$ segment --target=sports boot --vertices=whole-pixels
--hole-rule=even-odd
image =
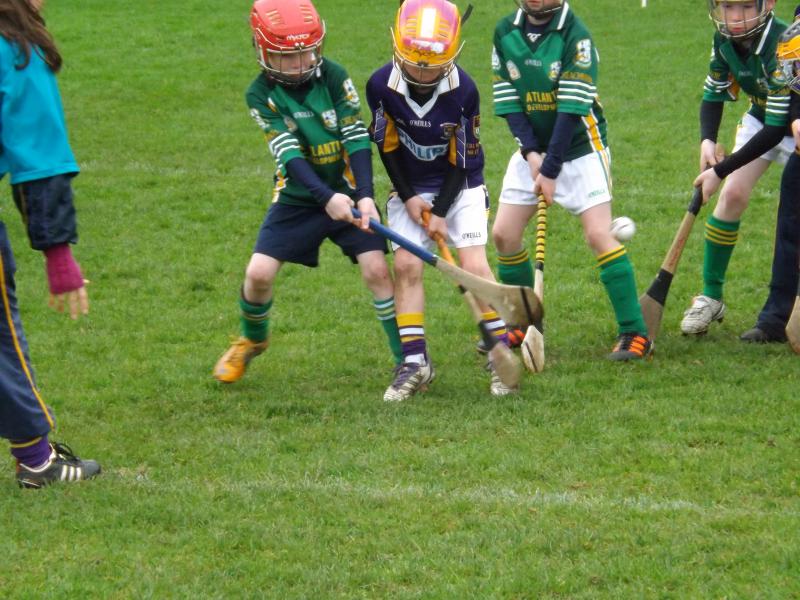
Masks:
[[[16,477],[19,487],[37,489],[58,481],[75,482],[93,478],[102,471],[100,466],[95,460],[83,460],[76,456],[72,450],[65,444],[51,442],[51,453],[47,462],[39,468],[33,468],[17,462]]]
[[[491,376],[490,383],[490,392],[493,397],[500,397],[515,393],[519,391],[518,387],[510,387],[503,383],[496,371],[495,367],[491,361],[489,361],[486,367]]]
[[[611,361],[619,361],[640,360],[651,354],[651,342],[647,337],[634,333],[623,333],[619,335],[618,340],[608,357]]]
[[[787,341],[787,338],[785,332],[780,330],[774,331],[763,329],[759,326],[755,326],[741,334],[739,338],[741,341],[753,343],[783,343]]]
[[[219,381],[223,383],[232,383],[238,381],[244,374],[248,364],[252,359],[265,351],[268,345],[268,340],[261,342],[254,342],[245,337],[239,337],[222,356],[215,365],[213,373],[214,377]]]
[[[722,301],[700,294],[694,298],[691,306],[685,311],[683,319],[681,323],[681,331],[687,335],[701,335],[707,333],[711,323],[715,321],[723,322],[726,307]]]
[[[387,402],[398,402],[406,400],[418,391],[425,391],[428,384],[435,378],[435,372],[431,363],[422,364],[416,363],[403,363],[395,368],[393,382],[385,391],[383,399]]]

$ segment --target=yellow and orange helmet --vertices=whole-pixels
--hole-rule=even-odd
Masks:
[[[461,16],[456,5],[446,0],[405,0],[397,11],[395,26],[392,32],[394,48],[394,60],[404,79],[409,83],[417,87],[428,88],[435,86],[452,71],[463,46],[460,40]]]
[[[795,92],[800,94],[800,20],[796,20],[782,35],[777,46],[777,57],[782,67],[787,80],[787,85]]]

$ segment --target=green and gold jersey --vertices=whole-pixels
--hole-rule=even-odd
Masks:
[[[494,104],[495,114],[499,116],[519,112],[526,115],[541,146],[538,151],[545,152],[552,134],[558,112],[573,113],[581,116],[564,159],[571,160],[606,148],[606,123],[597,95],[598,55],[588,30],[572,11],[568,3],[564,2],[563,8],[556,13],[543,32],[525,34],[526,15],[521,9],[499,21],[495,30],[492,60]]]
[[[275,178],[274,201],[296,205],[318,205],[311,193],[302,185],[287,176],[286,164],[293,158],[305,158],[323,182],[335,191],[350,195],[355,190],[355,182],[349,166],[348,155],[360,150],[371,151],[369,136],[360,114],[360,100],[355,87],[343,67],[325,58],[317,75],[305,85],[296,88],[280,86],[261,73],[247,89],[246,99],[251,115],[264,133],[277,167]]]
[[[703,100],[713,102],[736,101],[740,90],[747,94],[750,100],[749,113],[765,125],[780,126],[788,124],[789,94],[786,82],[777,60],[776,51],[780,36],[787,27],[785,23],[773,16],[768,21],[760,37],[753,40],[751,48],[744,50],[741,45],[736,45],[729,39],[716,32],[714,36],[708,75],[705,80]]]

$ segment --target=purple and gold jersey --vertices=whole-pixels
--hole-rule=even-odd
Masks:
[[[439,192],[452,165],[467,170],[466,188],[472,188],[483,184],[483,153],[479,140],[479,93],[473,80],[457,65],[439,84],[428,101],[421,107],[411,98],[408,85],[391,62],[374,72],[367,83],[366,96],[372,115],[371,136],[382,153],[399,151],[403,172],[416,193]]]

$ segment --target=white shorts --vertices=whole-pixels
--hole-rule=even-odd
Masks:
[[[448,233],[448,244],[457,248],[486,245],[488,238],[487,191],[484,185],[463,190],[455,199],[446,216],[446,222]],[[435,250],[436,244],[427,234],[424,228],[412,220],[399,196],[393,194],[387,203],[388,222],[390,227],[402,236],[430,250]],[[432,206],[436,193],[420,193],[421,197]],[[393,250],[397,250],[398,244],[392,243]]]
[[[735,142],[733,153],[742,147],[765,126],[748,112],[742,118],[737,126]],[[789,157],[794,153],[795,147],[795,143],[792,136],[785,136],[780,143],[762,155],[761,158],[771,162],[775,162],[781,165],[785,165]]]
[[[592,153],[564,163],[556,182],[554,201],[576,216],[596,205],[611,201],[610,149]],[[533,192],[534,184],[528,163],[519,152],[515,152],[510,159],[504,178],[499,203],[520,205],[535,205],[539,200]]]

